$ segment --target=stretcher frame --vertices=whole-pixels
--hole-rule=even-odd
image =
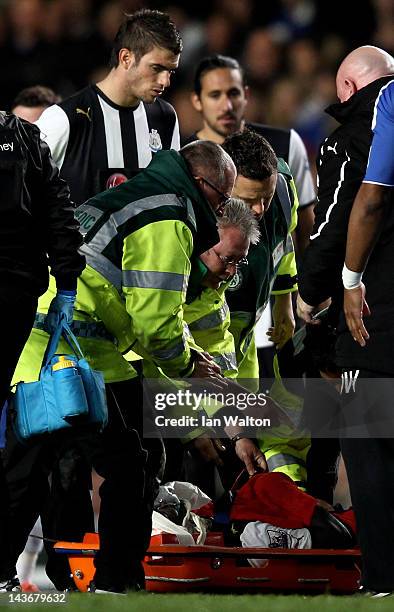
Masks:
[[[306,550],[298,549],[229,547],[221,545],[210,545],[183,546],[174,543],[177,539],[168,533],[151,538],[151,544],[144,561],[144,565],[147,590],[158,593],[203,592],[307,593],[353,594],[359,588],[360,574],[360,550],[312,549]],[[86,534],[82,543],[58,542],[53,546],[57,554],[67,554],[73,579],[78,590],[86,592],[94,574],[94,557],[99,548],[98,534]],[[262,567],[253,567],[247,562],[247,558],[267,560]],[[211,533],[209,542],[220,541],[223,535]]]

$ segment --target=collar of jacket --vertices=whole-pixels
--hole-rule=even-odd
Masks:
[[[346,102],[333,104],[326,108],[325,112],[337,120],[340,124],[347,122],[349,119],[358,118],[363,115],[372,117],[374,109],[376,98],[382,86],[386,83],[393,79],[393,75],[388,75],[372,82],[359,90],[348,100]]]
[[[284,174],[287,179],[287,180],[291,180],[293,178],[291,172],[291,171],[288,165],[284,159],[280,157],[278,157],[278,173]]]
[[[154,182],[160,185],[164,193],[174,193],[180,196],[189,198],[192,204],[196,219],[197,231],[194,243],[194,254],[198,255],[210,248],[219,241],[217,226],[217,218],[213,210],[199,189],[188,168],[186,163],[179,152],[172,150],[164,150],[155,154],[151,162],[144,172],[151,177]]]

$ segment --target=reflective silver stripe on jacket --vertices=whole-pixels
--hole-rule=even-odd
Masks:
[[[276,189],[280,205],[284,214],[286,220],[287,228],[289,228],[291,224],[292,202],[290,195],[289,187],[288,182],[283,174],[279,173],[278,174]]]
[[[186,346],[183,340],[172,347],[172,348],[155,350],[151,351],[151,355],[155,358],[162,360],[170,360],[174,359],[182,354],[186,350]]]
[[[270,298],[268,297],[264,304],[257,309],[255,318],[255,322],[258,323],[266,308]],[[273,281],[274,282],[275,278]]]
[[[292,238],[292,237],[289,233],[287,236],[286,243],[284,246],[284,255],[294,252],[294,244]]]
[[[237,370],[236,354],[232,352],[228,353],[224,353],[220,355],[212,356],[213,359],[218,366],[223,370]]]
[[[105,256],[91,248],[90,243],[88,244],[83,244],[78,251],[85,256],[87,264],[92,268],[98,272],[114,286],[120,294],[122,288],[121,279],[121,271]]]
[[[132,218],[144,211],[150,211],[166,205],[176,206],[182,208],[186,208],[188,212],[188,218],[195,226],[195,221],[194,212],[191,205],[189,210],[188,202],[178,197],[174,194],[161,194],[163,195],[150,196],[137,200],[126,205],[118,211],[112,214],[109,218],[97,232],[88,243],[95,251],[102,252],[105,248],[118,233],[118,228]]]
[[[71,330],[76,336],[86,338],[93,338],[110,340],[112,342],[116,343],[116,339],[107,330],[104,324],[100,323],[76,320],[74,320],[70,326]],[[35,319],[33,327],[45,331],[44,326],[47,315],[40,313],[36,313]]]
[[[196,221],[191,201],[188,199],[178,197],[174,194],[161,194],[163,195],[151,196],[129,203],[117,212],[111,215],[108,219],[88,243],[82,245],[79,250],[86,258],[87,264],[101,274],[121,292],[122,284],[121,270],[102,254],[104,250],[115,236],[117,235],[119,226],[140,213],[146,210],[151,210],[166,205],[176,206],[187,209],[188,219],[196,228]],[[77,209],[82,213],[85,205],[82,205]]]
[[[226,318],[228,314],[229,310],[227,303],[224,303],[220,309],[212,313],[206,315],[198,320],[191,323],[189,325],[190,330],[194,331],[198,331],[210,329],[214,328],[221,324]]]
[[[187,215],[188,221],[192,224],[195,231],[197,231],[197,224],[195,214],[191,200],[188,198],[184,198],[186,199]]]
[[[131,288],[133,287],[153,289],[158,289],[185,292],[187,288],[189,276],[171,272],[146,271],[132,270],[124,270],[122,273],[122,286]]]
[[[289,454],[282,453],[278,453],[266,460],[269,471],[273,471],[275,469],[286,466],[295,465],[299,465],[302,467],[306,468],[306,462],[300,458],[294,456]]]
[[[249,347],[251,343],[254,336],[253,331],[254,330],[250,330],[247,334],[244,340],[242,347],[242,352],[245,354]]]
[[[193,339],[193,337],[187,324],[188,323],[183,322],[183,337],[185,342],[187,342],[188,339]]]

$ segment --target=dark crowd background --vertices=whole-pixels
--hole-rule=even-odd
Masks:
[[[374,44],[394,54],[394,0],[224,0],[174,1],[169,4],[160,0],[146,2],[136,0],[0,0],[0,63],[2,71],[2,86],[0,90],[0,108],[9,109],[15,95],[24,87],[39,84],[50,86],[64,98],[91,81],[98,80],[106,72],[111,44],[124,12],[132,12],[142,7],[159,9],[170,13],[182,34],[184,45],[179,71],[174,77],[167,96],[178,112],[182,132],[187,135],[200,126],[199,118],[189,102],[193,74],[197,62],[207,54],[220,53],[236,56],[245,68],[251,96],[247,112],[248,120],[297,129],[306,144],[311,160],[315,158],[319,144],[333,126],[322,110],[335,100],[335,73],[340,62],[349,50],[363,44]]]

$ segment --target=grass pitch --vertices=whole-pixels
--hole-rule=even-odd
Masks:
[[[394,598],[388,598],[380,600],[372,600],[355,596],[336,596],[324,595],[320,596],[284,595],[237,595],[183,594],[163,594],[144,593],[122,596],[79,594],[70,594],[65,604],[13,604],[14,608],[37,611],[64,610],[64,612],[190,612],[315,612],[350,612],[389,611],[394,609]]]

